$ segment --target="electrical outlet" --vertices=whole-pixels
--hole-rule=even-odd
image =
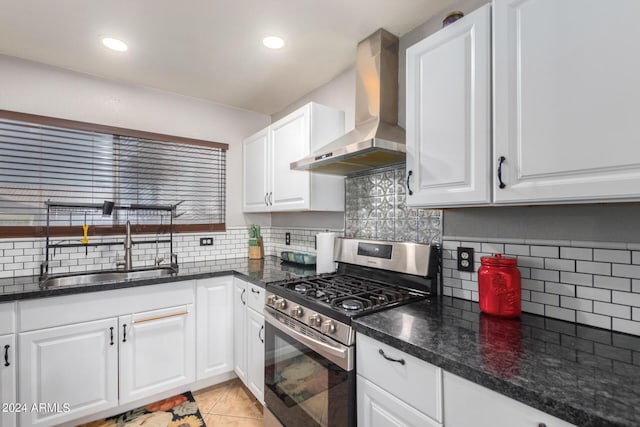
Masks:
[[[457,247],[457,269],[460,271],[474,272],[474,249],[465,247]]]
[[[204,238],[200,238],[200,246],[212,246],[214,241],[213,237],[202,237]]]
[[[291,236],[290,232],[286,232],[285,235],[285,245],[290,245],[291,243]]]

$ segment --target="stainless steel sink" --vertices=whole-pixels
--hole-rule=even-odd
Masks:
[[[50,287],[61,286],[89,285],[103,283],[123,282],[125,281],[147,279],[165,277],[175,275],[176,271],[170,267],[163,267],[159,268],[154,268],[125,271],[107,271],[92,273],[51,277],[41,282],[40,286],[44,288]]]

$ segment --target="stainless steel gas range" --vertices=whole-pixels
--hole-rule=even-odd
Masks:
[[[338,238],[336,242],[335,255],[339,270],[335,273],[268,284],[265,311],[266,328],[265,343],[265,403],[268,411],[265,415],[265,426],[269,426],[270,420],[277,425],[277,421],[286,427],[341,426],[356,426],[355,361],[355,334],[350,321],[355,317],[407,303],[428,298],[436,293],[437,254],[430,246],[412,243],[375,241]]]

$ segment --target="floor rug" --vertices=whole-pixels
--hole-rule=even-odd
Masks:
[[[81,425],[80,427],[204,427],[205,424],[191,391],[175,396],[104,419]]]

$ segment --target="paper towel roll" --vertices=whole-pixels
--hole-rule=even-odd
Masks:
[[[316,270],[317,274],[328,273],[336,272],[337,265],[334,261],[334,244],[336,236],[336,233],[332,232],[321,232],[316,235],[316,245],[317,249],[316,260]]]

